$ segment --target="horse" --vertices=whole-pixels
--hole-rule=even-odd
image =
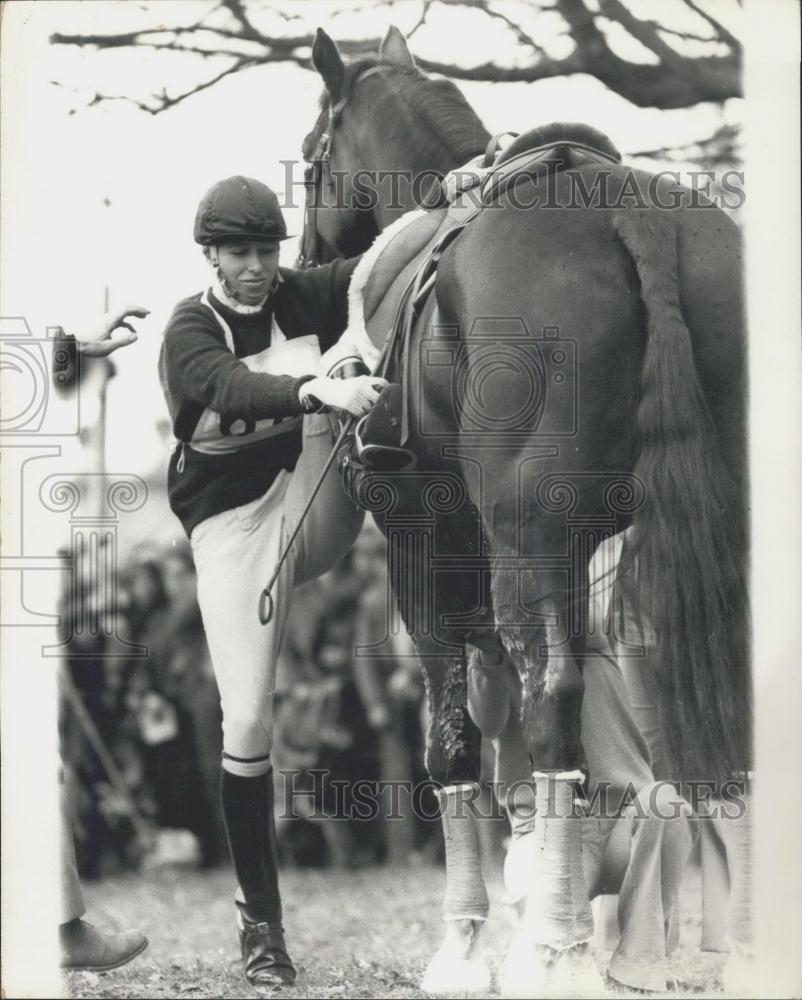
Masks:
[[[587,982],[587,949],[592,923],[571,810],[581,762],[579,719],[583,687],[581,667],[586,641],[587,556],[600,538],[631,526],[635,542],[627,556],[637,568],[636,605],[654,627],[662,719],[677,778],[722,781],[751,767],[751,709],[747,588],[745,344],[740,233],[722,210],[679,183],[607,160],[566,171],[530,173],[498,188],[491,204],[440,251],[433,292],[424,299],[405,351],[408,446],[418,459],[415,470],[375,477],[363,501],[387,536],[398,604],[421,660],[431,707],[426,767],[439,788],[446,845],[445,937],[422,981],[428,993],[486,989],[489,981],[477,944],[488,906],[470,813],[465,807],[478,778],[480,735],[467,710],[466,647],[483,663],[509,656],[522,682],[520,719],[538,802],[537,841],[531,846],[522,919],[505,961],[504,988],[515,996]],[[312,58],[325,83],[319,118],[303,145],[312,164],[301,263],[363,252],[385,225],[434,189],[432,171],[442,174],[482,152],[489,136],[454,84],[419,73],[400,33],[389,33],[378,58],[344,65],[333,42],[319,31]],[[364,198],[356,176],[402,168],[428,181],[386,205]],[[367,326],[379,348],[388,332],[386,322]]]

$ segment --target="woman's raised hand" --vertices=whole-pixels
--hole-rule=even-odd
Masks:
[[[134,304],[106,314],[96,329],[86,334],[76,334],[76,341],[81,354],[91,357],[104,357],[123,347],[133,343],[138,339],[138,334],[128,318],[145,318],[151,310]]]

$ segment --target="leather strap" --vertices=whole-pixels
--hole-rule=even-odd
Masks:
[[[507,129],[492,136],[487,145],[484,154],[483,167],[488,168],[492,167],[497,157],[500,150],[500,140],[505,136],[512,136],[516,138],[521,134]]]
[[[411,336],[414,324],[435,284],[438,266],[443,254],[464,229],[481,211],[482,206],[478,204],[475,208],[443,233],[431,249],[408,283],[400,299],[391,331],[383,346],[376,373],[387,378],[391,366],[395,360],[401,383],[404,388],[402,407],[401,447],[406,446],[409,440],[409,406],[408,397]]]

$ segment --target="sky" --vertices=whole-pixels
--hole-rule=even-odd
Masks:
[[[139,5],[63,0],[17,1],[5,9],[3,37],[3,251],[0,277],[4,315],[24,315],[38,335],[47,325],[62,324],[69,330],[98,321],[107,288],[111,306],[140,302],[152,310],[136,347],[119,356],[118,374],[109,388],[107,450],[110,460],[123,450],[129,471],[146,473],[165,460],[165,445],[155,426],[166,414],[155,371],[160,335],[174,303],[205,286],[208,269],[191,237],[193,214],[201,195],[215,180],[237,173],[258,177],[282,193],[286,174],[279,160],[298,156],[304,135],[314,123],[321,82],[315,73],[284,64],[255,68],[227,79],[169,111],[153,117],[122,101],[85,108],[95,90],[144,96],[163,87],[183,90],[207,71],[194,57],[170,57],[141,50],[98,52],[48,44],[51,32],[125,31],[142,21]],[[607,132],[625,155],[638,150],[685,143],[710,135],[723,119],[720,108],[709,105],[669,112],[637,108],[587,76],[525,84],[458,83],[491,133],[509,128],[518,131],[553,120],[584,120]],[[500,28],[489,30],[485,19],[467,17],[455,39],[448,13],[435,11],[430,30],[414,40],[413,51],[443,57],[443,42],[458,46],[459,59],[516,58]],[[409,29],[417,16],[418,3],[333,19],[334,3],[306,0],[304,17],[337,35],[383,33],[392,21]],[[157,9],[163,21],[188,23],[205,4],[164,0]],[[537,28],[559,55],[552,15],[544,15]],[[301,232],[301,210],[286,212],[290,232]],[[618,40],[628,58],[645,58],[639,45]],[[739,117],[741,101],[730,101],[723,112],[728,121]],[[293,240],[284,245],[282,263],[292,264],[297,245]]]

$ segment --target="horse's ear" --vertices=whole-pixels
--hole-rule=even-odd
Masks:
[[[379,53],[381,61],[413,69],[415,65],[414,59],[409,49],[403,33],[395,26],[391,24],[380,46]]]
[[[312,63],[323,79],[331,100],[335,102],[340,99],[345,72],[345,68],[336,44],[323,29],[318,28],[312,50]]]

